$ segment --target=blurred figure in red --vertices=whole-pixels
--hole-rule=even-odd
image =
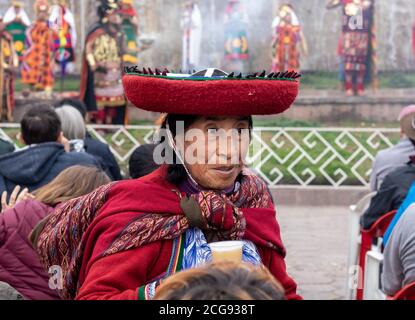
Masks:
[[[330,0],[326,7],[329,9],[341,7],[343,12],[342,19],[342,33],[339,42],[338,52],[341,59],[341,79],[345,84],[346,95],[351,96],[355,94],[360,96],[364,94],[365,84],[376,81],[376,39],[375,34],[374,11],[375,0]]]
[[[29,85],[33,89],[37,91],[44,91],[48,97],[52,92],[54,84],[54,79],[53,70],[54,66],[53,51],[53,45],[56,34],[49,25],[49,5],[47,0],[38,0],[35,4],[35,8],[37,17],[36,21],[28,29],[26,35],[25,51],[23,55],[22,74],[22,83]]]
[[[287,4],[283,4],[279,9],[278,14],[275,18],[272,25],[273,33],[273,40],[272,44],[273,52],[273,60],[272,71],[274,72],[290,70],[298,71],[300,67],[300,52],[299,45],[301,45],[304,54],[307,55],[308,51],[307,43],[303,34],[299,20],[291,5]]]

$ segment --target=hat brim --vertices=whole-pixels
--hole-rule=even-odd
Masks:
[[[128,74],[123,77],[123,85],[127,99],[138,108],[153,112],[213,116],[238,116],[279,114],[285,111],[294,103],[299,91],[299,83],[295,80],[275,80],[259,78],[251,79],[188,79],[181,79],[165,77],[144,75]]]

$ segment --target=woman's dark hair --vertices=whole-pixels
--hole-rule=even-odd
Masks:
[[[131,179],[137,179],[147,175],[151,173],[156,170],[160,166],[155,163],[153,155],[156,144],[146,144],[137,147],[131,156],[129,162],[129,171]]]
[[[182,183],[187,177],[187,173],[183,165],[171,149],[167,142],[163,140],[159,143],[165,143],[165,151],[172,153],[173,159],[173,164],[168,165],[167,174],[167,180],[174,185],[178,185]],[[177,128],[176,126],[178,122],[183,122],[184,131],[186,130],[195,122],[203,116],[195,115],[187,115],[171,114],[167,114],[162,122],[161,127],[163,129],[167,129],[167,124],[174,138],[177,133]],[[249,129],[251,130],[253,127],[253,121],[252,116],[247,116],[246,119],[249,123]]]

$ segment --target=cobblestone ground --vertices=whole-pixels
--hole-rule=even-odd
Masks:
[[[277,210],[283,241],[287,249],[288,254],[286,259],[288,271],[298,284],[299,292],[306,300],[326,300],[345,299],[346,291],[346,271],[348,243],[348,207],[302,207],[278,206]]]

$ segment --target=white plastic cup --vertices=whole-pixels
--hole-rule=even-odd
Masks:
[[[230,261],[238,263],[242,262],[243,241],[221,241],[217,242],[209,243],[212,253],[212,262]]]

